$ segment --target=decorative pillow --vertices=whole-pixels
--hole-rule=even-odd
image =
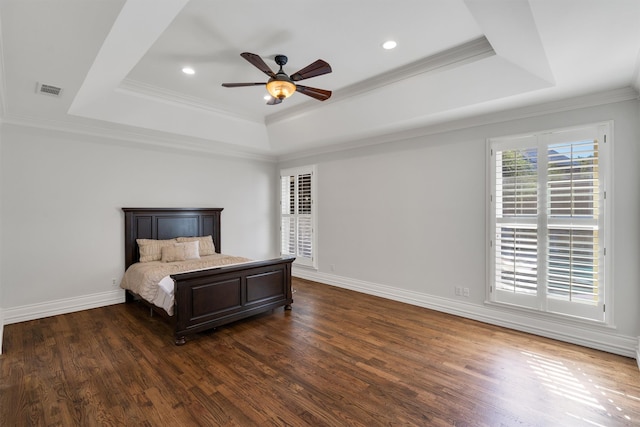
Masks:
[[[172,244],[174,245],[163,246],[161,250],[162,255],[161,262],[168,262],[183,261],[186,259],[185,254],[185,246],[181,244]]]
[[[185,259],[189,260],[190,259],[199,259],[200,257],[199,250],[199,246],[200,242],[198,241],[192,241],[194,242],[189,242],[177,243],[174,245],[180,245],[184,247],[185,253]]]
[[[202,256],[212,255],[216,253],[214,244],[211,235],[206,236],[196,237],[178,237],[176,240],[179,242],[186,242],[199,241],[199,255]]]
[[[140,257],[139,262],[144,262],[157,261],[161,260],[162,256],[162,247],[175,244],[177,239],[160,240],[146,239],[136,239],[139,249]]]

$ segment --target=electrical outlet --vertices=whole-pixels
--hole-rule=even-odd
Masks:
[[[335,265],[333,264],[330,265],[330,269],[333,273],[335,270]]]
[[[112,278],[112,286],[117,286],[117,280],[116,278]]]
[[[462,288],[458,286],[456,286],[455,289],[455,295],[458,296],[462,296]]]
[[[470,289],[465,287],[463,290],[463,296],[465,297],[469,297],[470,295]]]

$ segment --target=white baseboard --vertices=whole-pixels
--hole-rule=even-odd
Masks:
[[[600,350],[636,359],[640,365],[640,357],[639,338],[617,334],[612,327],[579,323],[556,318],[547,319],[542,316],[532,315],[515,310],[498,306],[473,304],[456,300],[358,280],[294,267],[293,276],[363,293],[377,296],[459,316],[487,323]]]
[[[125,294],[123,290],[119,289],[94,294],[45,302],[44,303],[32,304],[11,308],[5,308],[2,312],[4,319],[2,325],[10,324],[79,311],[115,304],[121,303],[125,301]]]

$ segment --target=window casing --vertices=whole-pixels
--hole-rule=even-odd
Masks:
[[[609,293],[607,286],[607,256],[606,187],[608,180],[611,139],[609,122],[581,127],[522,136],[489,139],[490,175],[490,254],[489,297],[490,301],[551,313],[608,323],[612,316],[605,311]]]
[[[315,195],[316,177],[315,166],[300,167],[281,171],[281,254],[295,256],[295,264],[316,268],[315,216]]]

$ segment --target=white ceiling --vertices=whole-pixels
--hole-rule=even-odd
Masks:
[[[132,136],[196,151],[238,153],[275,156],[339,146],[354,140],[365,141],[373,136],[412,129],[482,114],[604,91],[639,86],[638,61],[640,50],[640,0],[331,0],[315,1],[201,0],[0,0],[2,59],[2,101],[4,121]],[[278,106],[265,105],[263,87],[222,88],[222,82],[262,82],[267,77],[239,55],[246,51],[260,55],[276,71],[275,54],[289,56],[285,70],[289,75],[319,58],[332,65],[333,73],[306,80],[300,84],[334,91],[331,99],[322,103],[298,92]],[[59,98],[36,93],[37,82],[64,88]],[[396,40],[399,47],[388,52],[380,47],[387,38]],[[192,77],[180,72],[187,64],[197,71]]]

